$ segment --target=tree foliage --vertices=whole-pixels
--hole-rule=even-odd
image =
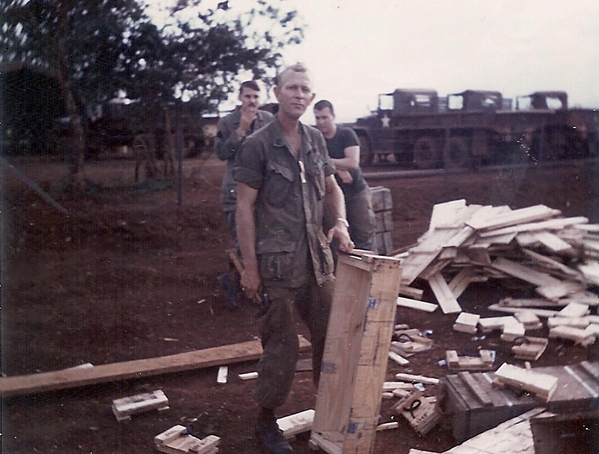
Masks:
[[[174,0],[163,19],[154,14],[149,16],[149,6],[138,0],[1,0],[0,5],[0,63],[19,62],[44,71],[58,80],[72,124],[75,136],[79,135],[76,171],[82,164],[84,129],[77,121],[85,106],[101,103],[125,93],[127,97],[138,100],[141,106],[159,106],[185,101],[193,103],[196,110],[215,110],[219,102],[227,98],[231,91],[231,82],[241,72],[247,72],[268,82],[274,76],[281,61],[280,51],[286,45],[300,42],[303,36],[295,11],[283,10],[284,2],[272,0],[273,6],[266,0],[217,2],[206,0]]]

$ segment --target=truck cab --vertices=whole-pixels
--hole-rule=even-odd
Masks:
[[[511,104],[511,100],[505,100],[500,92],[494,91],[471,90],[467,90],[460,93],[451,94],[447,96],[447,107],[449,111],[495,111],[505,109],[509,109]]]
[[[516,110],[541,110],[545,109],[558,110],[568,110],[568,104],[567,93],[563,91],[538,91],[527,95],[516,97]]]

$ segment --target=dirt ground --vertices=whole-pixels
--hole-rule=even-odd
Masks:
[[[62,369],[88,363],[98,365],[175,354],[257,339],[253,305],[246,301],[236,311],[228,308],[216,277],[228,269],[225,252],[230,240],[218,197],[224,165],[214,157],[185,160],[180,201],[177,183],[167,180],[133,185],[133,161],[119,160],[91,162],[86,166],[91,185],[84,199],[74,200],[61,190],[67,167],[60,161],[45,158],[11,159],[11,163],[38,184],[71,213],[66,217],[2,167],[2,270],[2,371],[4,376],[26,375]],[[261,453],[252,435],[256,408],[250,396],[254,383],[238,379],[238,374],[255,370],[256,361],[230,365],[228,384],[216,383],[217,367],[25,396],[3,400],[1,442],[4,453],[154,453],[153,437],[176,424],[192,423],[198,436],[219,435],[222,453]],[[563,211],[566,216],[587,216],[597,223],[599,163],[572,162],[546,167],[411,178],[369,179],[371,186],[389,186],[393,196],[394,248],[409,245],[426,231],[433,204],[464,198],[468,204],[508,205],[515,209],[540,203]],[[401,367],[390,361],[386,378],[391,382],[398,371],[440,378],[449,371],[438,364],[447,348],[465,352],[485,347],[497,351],[497,365],[507,360],[514,364],[523,364],[509,356],[509,347],[500,343],[498,333],[479,338],[451,331],[455,316],[399,309],[396,320],[416,328],[432,330],[435,350],[411,357],[409,366]],[[416,434],[402,418],[389,414],[393,401],[382,401],[381,422],[399,420],[399,429],[377,433],[375,453],[405,454],[412,448],[441,452],[454,446],[449,419],[423,437]],[[140,414],[127,423],[118,423],[110,409],[114,399],[161,388],[169,399],[170,410]],[[485,307],[504,296],[527,291],[490,283],[471,285],[460,299],[463,309],[494,317]],[[283,417],[315,406],[316,394],[309,372],[298,372],[290,397],[277,414]],[[553,341],[535,366],[576,363],[588,357],[585,348]],[[309,454],[308,434],[302,434],[291,443],[298,454]],[[299,332],[308,335],[298,318]],[[424,300],[434,301],[427,289]]]

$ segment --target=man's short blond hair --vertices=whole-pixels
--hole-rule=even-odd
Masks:
[[[278,74],[276,82],[276,87],[281,87],[282,82],[287,74],[291,72],[301,73],[305,73],[312,79],[311,73],[310,72],[305,64],[299,62],[285,68]]]

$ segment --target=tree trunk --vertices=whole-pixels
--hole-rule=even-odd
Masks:
[[[67,63],[65,60],[67,54],[65,49],[64,42],[59,38],[55,45],[57,60],[57,76],[65,102],[67,113],[70,119],[69,138],[69,146],[65,151],[68,155],[71,189],[73,193],[82,193],[85,189],[84,155],[85,149],[85,137],[81,119],[75,97],[72,91],[72,85]]]
[[[69,176],[73,193],[82,193],[85,189],[85,174],[84,169],[85,141],[84,132],[81,120],[74,98],[70,89],[70,82],[65,83],[66,105],[67,112],[70,118],[70,131],[71,137],[69,151],[70,174]]]

